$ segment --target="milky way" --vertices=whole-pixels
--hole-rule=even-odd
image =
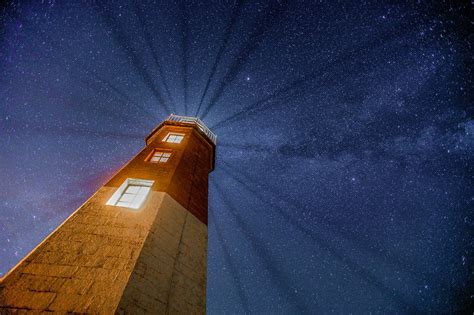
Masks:
[[[0,255],[0,274],[8,271],[144,146],[144,137],[170,113],[198,116],[218,135],[216,170],[210,175],[209,236],[207,309],[209,313],[389,313],[466,311],[473,302],[472,272],[473,186],[474,121],[472,111],[469,5],[398,4],[391,2],[237,1],[137,2],[85,1],[40,1],[11,2],[0,8]]]

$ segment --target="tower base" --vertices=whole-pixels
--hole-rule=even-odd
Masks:
[[[207,245],[207,226],[195,217],[165,192],[151,191],[146,204],[138,211],[120,207],[110,207],[105,204],[117,188],[104,186],[73,214],[57,229],[0,281],[0,314],[27,312],[38,313],[42,311],[88,313],[168,313],[205,314]]]

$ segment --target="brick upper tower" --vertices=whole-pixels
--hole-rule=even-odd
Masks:
[[[146,146],[107,183],[103,186],[0,281],[0,314],[21,311],[43,311],[89,313],[151,313],[155,314],[172,313],[205,313],[207,243],[208,175],[214,168],[216,136],[197,118],[171,115],[146,138]]]

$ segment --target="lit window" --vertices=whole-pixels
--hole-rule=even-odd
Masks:
[[[171,152],[155,151],[154,150],[153,154],[149,160],[150,162],[163,163],[167,162],[169,159],[171,155]]]
[[[117,190],[108,201],[106,204],[109,205],[124,207],[135,209],[137,209],[141,207],[150,191],[154,181],[138,179],[134,179],[128,178]]]
[[[184,134],[174,133],[169,133],[163,140],[163,141],[173,143],[179,143],[183,140],[184,136]]]

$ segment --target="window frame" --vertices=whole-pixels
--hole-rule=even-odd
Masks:
[[[145,202],[149,194],[154,183],[153,180],[140,179],[132,178],[127,178],[108,200],[105,205],[115,206],[137,210],[141,208]],[[147,189],[143,195],[145,196],[137,203],[133,204],[134,199],[141,193],[133,194],[135,197],[129,206],[119,205],[120,202],[124,202],[121,198],[126,194],[127,190],[131,186],[146,187]]]
[[[174,132],[168,132],[166,136],[164,137],[162,141],[164,142],[176,144],[180,144],[184,139],[185,138],[185,134],[184,133]],[[182,137],[179,142],[172,141],[168,141],[168,140],[170,137],[171,136],[180,136]]]
[[[173,152],[174,151],[161,148],[156,148],[151,151],[151,153],[146,157],[145,161],[151,163],[161,164],[165,164],[168,163],[173,155]],[[162,154],[159,161],[152,161],[152,160],[157,152],[161,152]],[[169,154],[166,161],[161,161],[162,158],[165,153]]]

